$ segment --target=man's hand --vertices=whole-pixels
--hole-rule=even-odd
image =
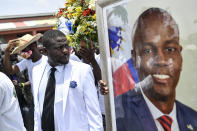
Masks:
[[[18,43],[18,39],[13,39],[15,40],[10,40],[8,43],[8,45],[5,50],[4,63],[3,61],[4,67],[4,68],[7,74],[14,74],[20,71],[19,70],[19,69],[17,65],[12,65],[14,66],[11,65],[10,54],[11,50],[15,47],[16,47]]]
[[[101,81],[101,70],[96,60],[94,55],[94,51],[91,44],[89,42],[89,48],[87,47],[85,42],[81,41],[80,44],[80,49],[77,54],[82,58],[84,63],[88,64],[92,64],[91,65],[93,69],[93,72],[95,79],[96,84],[100,79]]]
[[[99,81],[100,89],[101,94],[106,95],[109,93],[109,88],[104,80],[101,80]]]
[[[10,40],[8,43],[8,45],[5,50],[7,52],[9,52],[14,48],[14,46],[15,48],[18,43],[18,39],[13,39],[15,40]]]
[[[24,83],[20,83],[16,80],[12,80],[12,81],[14,85],[15,86],[19,88],[23,88],[24,87]]]
[[[92,63],[95,59],[94,57],[94,53],[92,49],[84,47],[81,47],[79,51],[80,56],[83,58],[84,63],[88,64]]]
[[[12,81],[14,85],[15,86],[20,87],[18,85],[18,81],[16,80],[12,80]]]

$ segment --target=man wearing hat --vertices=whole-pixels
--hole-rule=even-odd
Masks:
[[[33,66],[37,65],[37,64],[41,63],[42,60],[47,57],[42,56],[37,47],[37,43],[36,43],[42,36],[43,35],[39,33],[34,36],[27,34],[17,39],[12,40],[8,42],[8,45],[6,49],[5,50],[5,57],[4,61],[5,69],[8,74],[14,74],[22,71],[26,69],[28,69],[28,74],[30,82],[32,81],[32,70]],[[11,65],[10,60],[10,55],[12,55],[17,54],[17,53],[21,55],[25,59],[15,65]]]
[[[29,34],[27,34],[17,39],[11,40],[8,43],[8,45],[6,49],[5,50],[4,66],[7,73],[8,74],[13,74],[24,71],[26,68],[28,71],[28,75],[30,82],[27,82],[22,84],[18,83],[23,87],[30,85],[33,87],[32,82],[32,71],[33,67],[39,64],[43,61],[47,59],[47,57],[41,54],[38,48],[37,47],[37,42],[42,36],[43,35],[39,33],[33,36]],[[24,124],[27,126],[33,129],[33,116],[29,116],[30,114],[29,113],[33,112],[33,105],[32,105],[30,109],[32,111],[26,112],[25,113],[22,109],[23,117],[23,118],[29,120],[31,121]],[[13,54],[18,54],[24,58],[26,58],[16,64],[12,65],[11,66],[10,55],[15,55]],[[32,90],[33,92],[33,89],[31,88]],[[26,122],[25,120],[23,121]]]

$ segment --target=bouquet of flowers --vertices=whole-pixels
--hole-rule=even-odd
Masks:
[[[98,43],[98,37],[96,20],[95,7],[95,0],[67,0],[65,4],[65,8],[61,8],[56,15],[59,18],[58,23],[56,26],[56,29],[63,31],[66,35],[66,36],[70,43],[70,46],[74,47],[78,49],[79,49],[79,45],[80,41],[85,41],[83,42],[87,43],[87,48],[89,45],[89,43],[94,44]]]

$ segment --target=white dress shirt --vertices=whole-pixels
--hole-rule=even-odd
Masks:
[[[69,63],[64,66],[60,66],[60,70],[57,66],[57,71],[55,72],[56,82],[55,96],[54,107],[54,112],[55,130],[58,131],[103,131],[102,118],[100,110],[97,96],[93,78],[93,74],[90,67],[86,64],[70,60]],[[50,67],[46,61],[33,68],[33,77],[34,99],[35,106],[34,119],[34,130],[41,131],[41,121],[44,99],[45,92],[48,79],[50,72]],[[76,82],[76,85],[71,87],[71,82]],[[61,69],[64,71],[60,71]]]
[[[174,102],[173,110],[168,114],[164,114],[153,104],[152,103],[146,96],[143,92],[141,89],[141,91],[143,96],[145,100],[152,115],[155,123],[157,127],[158,131],[164,131],[164,130],[162,126],[158,120],[157,119],[163,115],[166,115],[171,117],[172,119],[171,131],[179,131],[179,128],[177,120],[176,104]]]
[[[43,107],[45,95],[46,88],[49,76],[51,72],[50,70],[52,67],[47,63],[46,67],[45,68],[45,72],[44,70],[43,74],[40,85],[39,84],[39,89],[38,93],[39,93],[38,97],[40,112],[41,115],[39,116],[42,116]],[[56,85],[61,84],[63,81],[64,83],[64,73],[62,73],[64,69],[64,68],[67,65],[63,66],[58,66],[54,67],[57,69],[55,72]],[[55,99],[59,99],[60,102],[59,105],[62,106],[62,108],[59,109],[63,109],[63,92],[61,91],[64,89],[60,89],[60,88],[58,85],[59,88],[55,88]],[[59,130],[57,129],[57,125],[59,118],[58,120],[58,115],[54,114],[55,128],[55,130]],[[63,113],[63,110],[61,110],[62,114]],[[54,111],[55,113],[55,110]],[[59,113],[61,114],[60,112]]]
[[[13,83],[11,81],[6,75],[1,72],[0,73],[0,130],[3,131],[24,131],[26,130],[24,126],[22,117],[21,112],[19,106],[18,100],[17,99],[16,94]]]

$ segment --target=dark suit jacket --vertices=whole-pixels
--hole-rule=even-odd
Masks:
[[[157,131],[157,128],[150,111],[142,95],[140,89],[136,92],[133,90],[122,95],[117,97],[115,101],[116,107],[116,117],[117,131]],[[177,101],[176,100],[177,119],[180,130],[181,131],[191,131],[188,127],[190,125],[192,126],[194,130],[193,131],[197,131],[197,112],[186,106]]]

